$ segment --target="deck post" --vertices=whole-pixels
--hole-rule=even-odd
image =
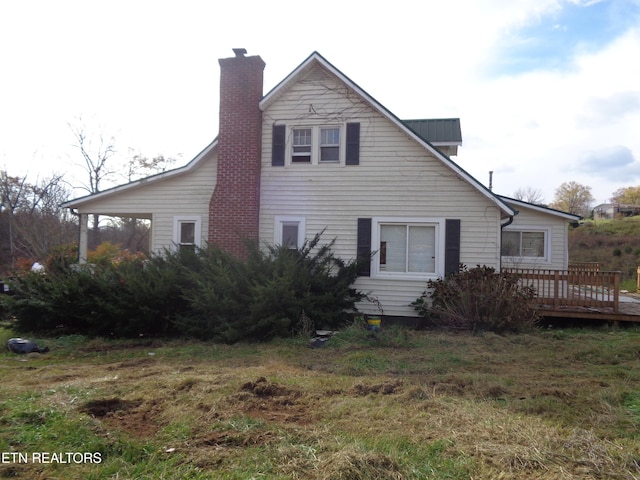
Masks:
[[[614,302],[613,311],[618,314],[619,308],[619,298],[620,282],[621,272],[614,272]]]
[[[560,286],[559,275],[560,271],[556,270],[554,272],[554,309],[558,309],[559,307],[559,290]]]
[[[637,269],[637,290],[639,294],[640,292],[640,266],[638,266]]]

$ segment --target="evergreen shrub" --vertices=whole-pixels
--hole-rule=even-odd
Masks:
[[[321,233],[298,249],[291,249],[285,246],[268,246],[265,252],[252,245],[248,245],[249,254],[247,261],[241,261],[218,249],[210,248],[201,255],[202,267],[187,273],[192,287],[184,293],[191,310],[175,320],[179,330],[187,335],[214,339],[225,342],[234,342],[240,340],[260,340],[290,335],[303,326],[297,325],[304,313],[313,321],[313,328],[336,328],[351,318],[355,304],[364,296],[351,287],[357,276],[357,267],[354,261],[346,263],[332,253],[333,242],[320,245]]]
[[[119,256],[116,262],[101,262],[84,266],[72,265],[58,254],[45,273],[25,272],[15,276],[10,285],[14,295],[6,298],[5,307],[14,320],[16,331],[26,332],[79,334],[93,336],[133,337],[142,335],[191,337],[231,343],[242,340],[261,340],[290,335],[302,326],[297,324],[304,315],[312,320],[314,328],[335,328],[345,323],[355,311],[355,304],[364,296],[351,287],[357,276],[356,262],[346,263],[332,254],[333,242],[321,246],[319,234],[296,251],[282,246],[270,246],[264,251],[248,245],[249,253],[247,260],[240,260],[215,247],[191,250],[165,251],[146,260]]]

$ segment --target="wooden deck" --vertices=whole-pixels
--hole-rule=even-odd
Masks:
[[[504,272],[517,274],[521,278],[521,282],[535,288],[539,314],[544,317],[587,319],[610,321],[640,322],[640,295],[620,295],[620,272],[612,272],[600,271],[597,264],[583,264],[573,266],[566,270],[524,269],[523,268],[503,269]]]

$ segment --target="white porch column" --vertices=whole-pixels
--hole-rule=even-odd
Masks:
[[[87,264],[88,238],[88,214],[79,214],[79,224],[80,226],[78,252],[79,250],[78,263],[81,264]]]

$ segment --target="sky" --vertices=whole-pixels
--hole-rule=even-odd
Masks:
[[[590,187],[596,204],[607,202],[616,189],[640,185],[640,0],[435,0],[382,2],[273,0],[268,1],[142,0],[23,0],[0,3],[0,168],[12,175],[26,175],[31,182],[62,173],[71,185],[79,187],[87,178],[71,127],[82,127],[95,138],[113,138],[117,153],[112,162],[124,162],[133,155],[176,157],[176,167],[187,163],[214,139],[218,133],[219,59],[233,56],[232,49],[241,47],[265,60],[264,90],[265,94],[316,51],[400,119],[460,117],[464,143],[454,161],[487,187],[491,170],[493,192],[512,197],[518,189],[534,189],[550,204],[560,184],[571,181]],[[111,185],[125,182],[124,176],[114,175]],[[78,188],[73,196],[87,194]]]

